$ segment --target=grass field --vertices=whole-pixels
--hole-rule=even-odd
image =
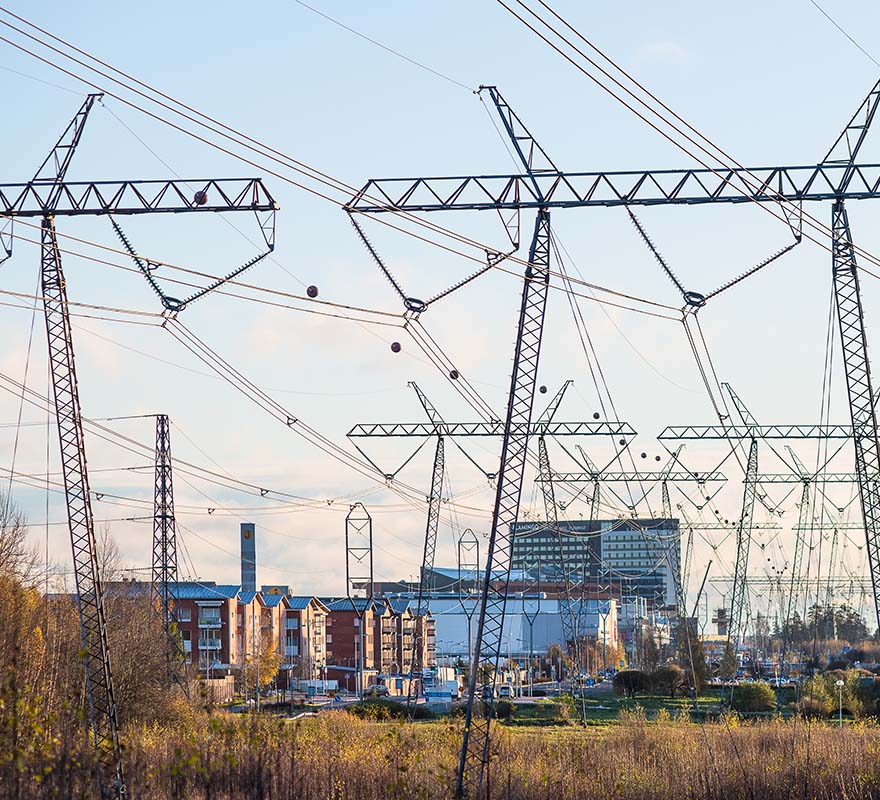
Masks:
[[[498,725],[494,728],[489,796],[509,800],[632,800],[729,799],[768,800],[802,797],[818,800],[880,798],[880,728],[859,722],[843,727],[801,720],[776,720],[746,723],[734,718],[704,725],[670,717],[663,709],[649,722],[642,713],[623,712],[617,722],[588,728],[562,723],[538,728]],[[451,796],[461,734],[460,722],[450,720],[412,724],[358,720],[345,713],[331,713],[295,722],[262,718],[234,718],[223,715],[176,728],[146,729],[129,734],[127,756],[131,796],[161,800],[235,800],[247,798],[314,800],[444,799]]]

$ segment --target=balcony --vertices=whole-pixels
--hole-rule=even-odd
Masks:
[[[221,639],[218,638],[214,639],[209,639],[199,639],[198,644],[199,650],[203,651],[210,650],[221,650]]]
[[[222,623],[219,617],[217,618],[210,617],[206,618],[199,618],[198,623],[198,628],[211,629],[218,629],[221,627]]]

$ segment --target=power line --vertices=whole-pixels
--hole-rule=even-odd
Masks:
[[[0,22],[46,48],[170,111],[261,156],[302,174],[336,191],[347,192],[347,198],[357,191],[354,187],[275,149],[208,116],[117,69],[6,9],[1,7],[2,11],[67,47],[104,66],[129,80],[207,120],[223,129],[219,130],[158,100],[106,73],[70,55],[5,21]],[[345,203],[293,180],[178,125],[92,82],[6,38],[0,36],[0,40],[10,45],[141,112],[232,157],[266,172],[284,181],[342,207]],[[483,252],[495,249],[436,224],[400,210],[394,210],[394,215],[416,225]],[[484,260],[433,240],[383,219],[376,219],[381,224],[463,258],[482,264]],[[641,298],[630,298],[650,305],[673,308]],[[509,255],[510,260],[523,266],[528,266],[524,260]],[[593,285],[594,289],[621,295],[613,290]],[[496,263],[491,267],[508,273],[508,270]],[[234,136],[223,132],[230,131]]]
[[[295,0],[297,4],[351,33],[389,53],[431,74],[472,93],[474,89],[446,74],[432,68],[392,48],[387,46],[359,31],[326,14],[301,0]]]
[[[880,63],[860,44],[832,17],[828,13],[816,0],[808,0],[841,34],[842,34],[861,52],[876,66],[880,68]]]

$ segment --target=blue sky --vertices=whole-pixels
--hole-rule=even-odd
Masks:
[[[508,172],[511,162],[479,99],[469,91],[408,64],[294,3],[243,10],[240,3],[127,5],[108,13],[105,3],[10,4],[12,9],[92,53],[229,124],[357,187],[370,177]],[[692,3],[556,4],[559,11],[702,132],[749,165],[816,163],[876,79],[878,69],[805,0],[736,5]],[[416,574],[424,514],[307,445],[213,376],[164,331],[78,319],[76,347],[84,412],[92,418],[167,412],[175,423],[174,455],[262,485],[322,500],[364,495],[376,518],[377,572],[384,579]],[[695,165],[522,27],[497,3],[348,4],[314,1],[313,6],[468,86],[496,83],[559,166],[570,171]],[[214,296],[185,311],[182,321],[300,418],[339,443],[355,422],[422,419],[408,382],[415,379],[449,419],[473,420],[471,411],[402,333]],[[763,422],[814,422],[819,416],[830,281],[829,255],[807,242],[771,268],[710,304],[700,315],[720,377],[731,382]],[[316,592],[342,592],[344,502],[297,510],[182,477],[176,487],[184,540],[200,577],[235,580],[239,520],[258,523],[260,579]],[[663,454],[654,437],[666,424],[715,421],[680,325],[585,301],[581,303],[620,417],[640,431],[635,450]],[[299,294],[311,283],[324,299],[399,312],[399,302],[362,248],[341,209],[269,176],[266,182],[280,204],[277,252],[248,275],[253,283]],[[69,178],[183,177],[252,175],[259,172],[109,99],[94,111]],[[638,215],[687,286],[706,291],[789,243],[788,230],[754,207],[650,209]],[[520,285],[509,275],[494,272],[425,313],[423,322],[495,409],[504,407]],[[676,306],[679,300],[620,208],[558,212],[553,225],[585,280]],[[6,180],[27,180],[81,101],[75,94],[15,74],[11,69],[82,93],[77,83],[3,44],[0,67],[8,123],[1,132]],[[123,221],[138,250],[150,256],[211,273],[224,274],[255,253],[255,247],[219,219],[183,217]],[[548,311],[541,382],[555,388],[567,377],[576,381],[559,417],[588,419],[599,406],[565,299],[556,291]],[[367,221],[371,239],[413,293],[427,295],[469,272],[468,264]],[[146,465],[150,460],[88,438],[93,488],[142,499],[132,507],[95,504],[98,519],[146,515],[151,489],[149,470],[99,471]],[[137,276],[69,256],[65,262],[72,300],[156,312],[155,298]],[[437,563],[453,563],[456,528],[486,529],[491,490],[464,457],[452,455],[448,475],[457,503],[445,503]],[[0,371],[22,379],[31,313],[6,308],[0,318]],[[877,4],[826,1],[825,8],[871,52],[880,14]],[[20,241],[14,258],[0,269],[0,289],[31,293],[37,277],[37,248]],[[145,522],[114,522],[111,527],[131,565],[148,564],[150,530]],[[36,424],[22,428],[16,460],[18,470],[45,473],[45,430]],[[494,216],[457,214],[433,220],[502,247],[504,239]],[[116,242],[106,220],[63,220],[58,230],[113,247]],[[880,253],[870,203],[851,204],[851,219],[860,245]],[[44,494],[19,484],[13,491],[35,523],[34,541],[43,542]],[[44,332],[37,316],[28,384],[45,392]],[[741,476],[733,470],[718,503],[723,516],[737,517]],[[425,448],[400,477],[412,485],[428,485],[431,448]],[[699,541],[695,564],[713,556],[718,571],[731,568],[731,539],[715,550]],[[836,369],[831,387],[833,420],[846,422],[844,377]],[[687,464],[706,469],[721,455],[708,445],[686,449]],[[152,442],[149,420],[107,423],[142,442]],[[70,559],[63,524],[49,526],[52,558]],[[402,461],[402,449],[375,441],[369,455],[384,465]],[[864,280],[869,333],[878,303],[877,281]],[[780,565],[792,540],[787,532],[765,546]],[[19,403],[8,393],[0,399],[2,421],[15,422]],[[13,428],[0,429],[5,468],[11,463]],[[492,442],[471,446],[479,461],[498,459]],[[251,239],[258,234],[251,217],[230,219]],[[863,162],[879,160],[876,133],[863,150]],[[525,510],[540,509],[530,480],[523,494]],[[48,521],[63,522],[63,508],[52,495]],[[26,422],[45,422],[45,415],[25,407]],[[792,496],[785,501],[786,523],[797,513]],[[852,543],[848,557],[854,570],[862,557]],[[405,347],[396,357],[387,346],[397,337]],[[812,211],[826,222],[831,209],[816,206]],[[607,444],[589,443],[599,461]]]

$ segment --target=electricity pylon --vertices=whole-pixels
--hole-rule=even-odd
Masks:
[[[58,217],[88,215],[115,215],[217,211],[273,211],[278,207],[258,179],[70,182],[64,181],[92,107],[103,95],[90,93],[30,182],[24,184],[0,185],[0,213],[11,218],[41,218],[41,281],[49,354],[49,361],[61,453],[61,461],[72,550],[85,675],[85,689],[92,742],[98,752],[98,780],[105,795],[122,796],[125,792],[119,731],[104,608],[104,595],[97,554],[67,292],[55,222]],[[194,197],[187,188],[192,183],[201,187]]]

